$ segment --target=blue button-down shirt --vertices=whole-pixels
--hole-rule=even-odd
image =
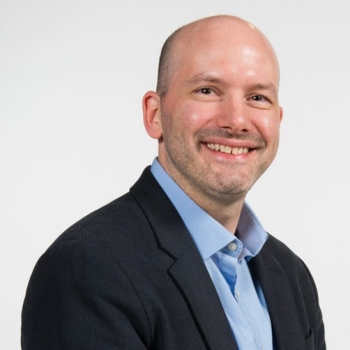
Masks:
[[[151,168],[152,173],[179,213],[191,235],[207,268],[222,304],[239,348],[243,350],[273,350],[271,324],[267,308],[261,287],[257,281],[253,281],[246,262],[260,251],[268,235],[246,202],[243,207],[238,224],[236,235],[235,236],[201,208],[178,186],[155,159]]]

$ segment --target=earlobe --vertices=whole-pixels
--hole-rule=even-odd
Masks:
[[[143,112],[143,117],[144,125],[149,136],[155,139],[160,139],[162,136],[162,128],[160,118],[161,113],[160,110],[160,97],[156,92],[150,91],[144,95],[142,102]]]

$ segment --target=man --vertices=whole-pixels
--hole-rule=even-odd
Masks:
[[[225,349],[276,349],[287,350],[326,349],[323,322],[314,281],[304,263],[282,243],[265,231],[245,201],[247,192],[273,161],[277,151],[282,110],[278,103],[279,69],[276,56],[269,42],[259,30],[242,19],[230,16],[215,16],[196,21],[179,29],[168,38],[162,50],[159,67],[157,92],[146,92],[143,101],[144,123],[149,135],[158,140],[159,152],[151,167],[146,169],[129,193],[82,219],[59,237],[40,259],[32,275],[23,307],[22,349],[158,349],[162,350]]]

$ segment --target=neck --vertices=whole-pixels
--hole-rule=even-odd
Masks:
[[[208,198],[203,195],[199,195],[190,191],[183,189],[187,194],[193,200],[204,210],[217,221],[233,234],[235,234],[242,208],[244,203],[245,195],[241,195],[237,198],[233,199],[231,197],[230,201],[226,200],[222,197],[218,198]]]

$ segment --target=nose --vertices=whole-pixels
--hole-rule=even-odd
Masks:
[[[217,122],[217,126],[221,128],[230,129],[231,132],[235,134],[241,134],[249,132],[251,125],[247,109],[245,107],[244,98],[237,96],[228,96],[221,101],[218,113]]]

